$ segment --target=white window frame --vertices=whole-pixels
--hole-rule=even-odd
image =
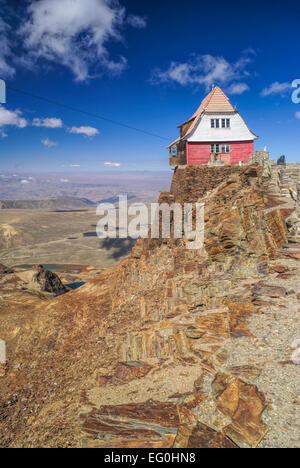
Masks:
[[[228,153],[226,154],[230,153],[231,147],[230,149],[230,144],[224,143],[221,146],[222,152],[221,150],[222,154]]]
[[[211,119],[211,128],[217,129],[215,128],[220,128],[220,119]]]
[[[220,144],[211,144],[211,154],[219,154],[220,152]]]
[[[231,119],[229,118],[222,118],[216,119],[210,119],[211,121],[211,128],[214,129],[218,129],[222,128],[223,129],[227,128],[231,128]]]

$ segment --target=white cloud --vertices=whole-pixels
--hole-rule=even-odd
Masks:
[[[27,180],[24,179],[20,181],[20,183],[25,185],[31,183]]]
[[[74,126],[69,129],[68,130],[69,133],[78,134],[82,134],[89,138],[93,138],[95,136],[99,134],[99,130],[93,127],[87,126],[85,126],[75,127]]]
[[[296,119],[300,119],[300,112],[296,112],[295,115]]]
[[[60,179],[60,182],[63,183],[68,183],[69,181],[69,179]]]
[[[122,41],[121,29],[126,23],[134,27],[140,28],[145,26],[145,20],[137,16],[130,16],[126,18],[126,9],[115,0],[31,0],[27,10],[26,18],[19,31],[24,42],[24,46],[28,51],[33,64],[40,59],[45,59],[62,65],[70,69],[77,81],[84,81],[92,76],[91,70],[93,66],[101,67],[103,71],[107,71],[113,74],[120,74],[126,66],[127,60],[121,56],[115,59],[111,58],[107,46],[108,40]]]
[[[57,128],[61,128],[63,127],[63,123],[61,119],[57,118],[45,118],[43,119],[35,118],[32,123],[35,127]]]
[[[120,163],[106,162],[105,161],[104,165],[110,167],[120,167],[121,165]]]
[[[10,26],[0,17],[0,45],[1,43],[0,52],[0,75],[4,78],[10,78],[14,76],[15,72],[15,68],[8,63],[12,55],[11,48],[13,47],[9,38]],[[0,5],[1,9],[3,8],[3,5]]]
[[[127,18],[127,23],[136,28],[142,29],[146,27],[147,25],[146,19],[135,15],[129,15]]]
[[[41,143],[45,146],[49,148],[50,148],[54,147],[58,145],[58,143],[50,140],[47,138],[46,138],[42,140],[41,139]]]
[[[71,164],[70,167],[81,167],[81,165],[79,164]]]
[[[244,83],[236,83],[237,81],[250,75],[246,67],[253,61],[253,57],[255,53],[252,49],[245,50],[237,62],[229,63],[223,56],[213,56],[208,54],[204,55],[192,55],[188,61],[182,63],[173,61],[165,71],[158,68],[153,71],[151,80],[153,84],[162,83],[169,83],[174,82],[183,86],[192,85],[203,85],[208,90],[214,85],[233,86],[234,91],[244,92],[249,87]]]
[[[288,82],[282,83],[280,83],[277,81],[273,83],[268,87],[266,88],[260,94],[264,97],[271,95],[277,94],[284,95],[287,91],[291,90],[292,86],[291,83],[286,83]]]
[[[233,84],[229,86],[228,90],[227,90],[229,94],[235,94],[239,95],[244,93],[244,92],[249,90],[249,86],[245,83],[233,83]]]
[[[25,128],[27,125],[27,121],[22,116],[22,112],[18,110],[11,111],[0,105],[0,128],[2,137],[7,135],[3,132],[2,128],[6,126],[14,126],[20,128]]]

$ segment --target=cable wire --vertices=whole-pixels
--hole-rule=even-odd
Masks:
[[[110,119],[100,115],[86,111],[82,109],[65,104],[61,103],[57,101],[34,94],[8,85],[5,87],[10,90],[42,101],[76,112],[95,118],[129,129],[157,138],[165,140],[169,142],[171,141],[171,139],[136,127],[131,126],[115,120]]]

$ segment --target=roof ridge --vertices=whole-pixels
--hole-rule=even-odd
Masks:
[[[203,113],[207,108],[211,102],[217,91],[224,99],[225,99],[230,106],[234,109],[228,97],[219,86],[215,86],[210,92],[202,101],[196,112],[195,112],[191,118],[187,120],[187,122]]]
[[[208,97],[206,104],[205,102],[204,108],[207,107],[214,95],[218,87],[216,85],[216,88],[215,86],[207,96],[207,99]]]
[[[206,112],[216,113],[223,112],[236,112],[236,110],[231,103],[228,97],[219,86],[214,86],[210,92],[202,101],[200,105],[194,114],[189,119],[179,126],[179,128],[184,128],[184,132],[182,134],[179,138],[180,140],[184,138],[194,130],[198,123],[203,113]]]
[[[200,106],[198,108],[194,114],[193,113],[192,119],[194,116],[194,118],[198,116],[200,114],[200,110],[203,110],[204,108],[210,101],[214,93],[215,89],[216,88],[213,88],[208,95],[205,96],[201,102]],[[190,118],[189,120],[191,120]]]

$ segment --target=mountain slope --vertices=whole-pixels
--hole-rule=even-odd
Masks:
[[[0,313],[6,317],[0,334],[8,342],[9,358],[2,383],[3,387],[1,413],[4,429],[0,436],[2,446],[85,447],[267,447],[294,446],[296,430],[294,414],[299,368],[289,357],[291,340],[296,332],[297,300],[300,288],[293,278],[300,273],[299,261],[300,251],[288,244],[285,219],[294,209],[282,205],[282,200],[269,190],[268,180],[261,178],[261,168],[210,168],[188,167],[175,172],[170,193],[161,194],[161,201],[194,202],[198,200],[205,203],[205,247],[200,250],[186,250],[184,240],[144,239],[138,241],[128,259],[99,275],[81,288],[49,302],[32,306],[33,313],[26,315],[22,305],[11,302],[11,313],[0,303]]]

